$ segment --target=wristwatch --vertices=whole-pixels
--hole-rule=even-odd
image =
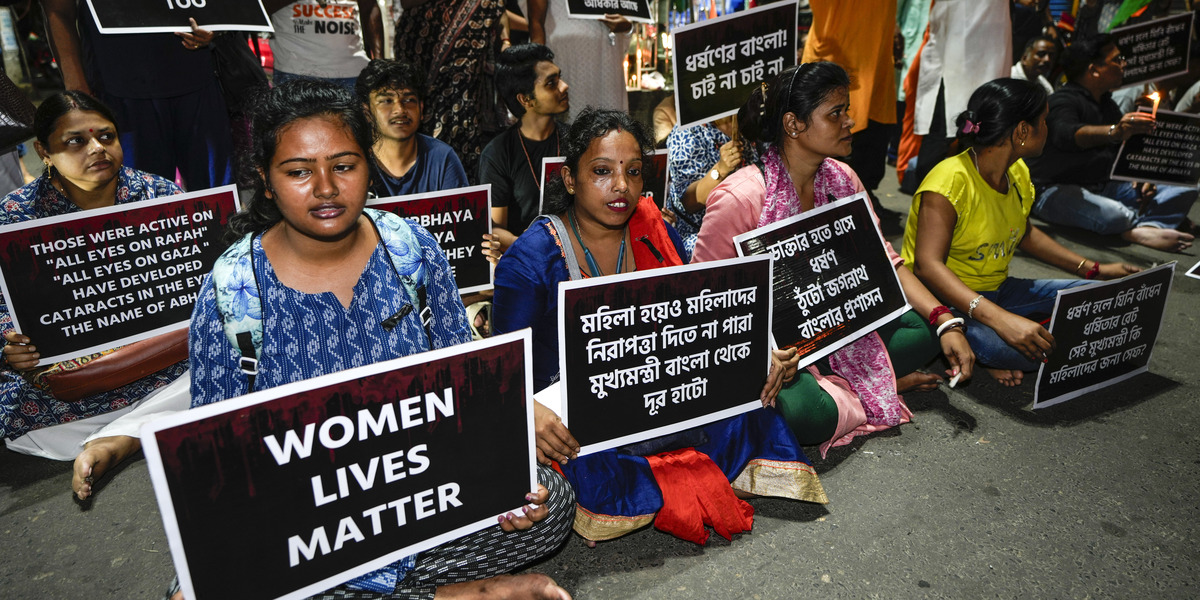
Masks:
[[[715,167],[709,171],[709,176],[715,181],[720,181],[721,177],[719,170]]]

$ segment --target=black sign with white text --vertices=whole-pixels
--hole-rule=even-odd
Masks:
[[[222,239],[228,218],[238,210],[236,188],[229,186],[73,213],[0,227],[0,286],[8,302],[15,330],[31,338],[47,364],[106,350],[188,326],[201,282],[225,247]]]
[[[674,88],[679,127],[686,128],[736,113],[746,101],[753,88],[796,63],[797,0],[787,0],[672,29]]]
[[[1124,380],[1146,371],[1161,325],[1176,263],[1172,262],[1115,281],[1101,282],[1060,291],[1055,306],[1049,331],[1054,336],[1057,348],[1038,372],[1033,408],[1042,408],[1066,401]]]
[[[802,367],[812,363],[898,317],[910,308],[864,192],[735,237],[735,245],[740,255],[770,254],[774,259],[773,291],[774,299],[773,338],[778,348],[795,347],[800,355]]]
[[[1155,129],[1148,134],[1135,136],[1124,142],[1117,155],[1111,174],[1111,179],[1155,183],[1196,188],[1200,183],[1200,116],[1163,110],[1157,110]]]
[[[269,17],[260,0],[85,0],[102,34],[190,32],[189,18],[193,18],[201,28],[211,31],[273,31]]]
[[[621,15],[632,21],[654,23],[648,0],[566,0],[569,18],[590,19],[601,19],[607,14],[616,14]]]
[[[490,288],[492,284],[492,268],[481,252],[482,236],[491,232],[491,215],[490,184],[403,196],[368,200],[368,206],[407,218],[429,230],[434,236],[448,259],[460,293],[464,294]]]
[[[702,425],[760,407],[755,384],[763,382],[768,364],[768,325],[770,317],[770,264],[766,257],[750,257],[566,282],[559,287],[560,364],[562,368],[563,418],[582,447],[581,454],[607,449]]]
[[[1123,71],[1123,88],[1161,79],[1188,71],[1193,16],[1191,12],[1115,29],[1111,33],[1115,44],[1120,50],[1126,61]]]
[[[533,447],[529,332],[524,331],[340,372],[173,414],[143,427],[142,437],[154,487],[183,592],[190,600],[304,598],[439,544],[497,525],[496,517],[523,506],[525,495],[537,489]]]

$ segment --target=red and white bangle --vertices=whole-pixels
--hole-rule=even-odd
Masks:
[[[966,327],[964,318],[956,317],[946,321],[939,326],[936,332],[939,338],[946,332],[952,329],[958,328],[965,332]]]
[[[950,314],[951,310],[947,307],[943,305],[939,305],[932,309],[930,313],[928,321],[930,326],[934,325],[939,317],[944,314]]]

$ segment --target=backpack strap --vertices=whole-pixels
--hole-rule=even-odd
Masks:
[[[364,213],[375,229],[388,254],[391,267],[410,301],[411,308],[403,309],[382,323],[386,329],[390,329],[399,323],[400,319],[413,309],[417,310],[421,322],[425,329],[431,350],[433,345],[432,324],[432,309],[428,306],[426,287],[428,276],[428,269],[422,252],[422,248],[413,231],[411,222],[392,213],[365,207]]]
[[[239,368],[247,376],[249,393],[254,391],[254,381],[259,371],[259,358],[262,353],[262,339],[263,335],[261,289],[256,273],[252,249],[253,235],[249,233],[227,249],[215,262],[211,275],[218,313],[222,321],[225,334],[232,346],[240,352]]]

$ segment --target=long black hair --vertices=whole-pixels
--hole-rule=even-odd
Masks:
[[[231,242],[248,233],[260,233],[282,220],[282,215],[274,199],[266,196],[269,186],[267,175],[283,128],[297,120],[314,117],[332,117],[340,120],[360,146],[364,157],[369,156],[373,141],[373,128],[353,94],[342,86],[324,81],[302,79],[288,82],[263,93],[253,103],[251,145],[247,156],[242,158],[242,168],[247,181],[253,181],[252,197],[247,206],[230,218],[226,236]]]
[[[994,146],[1006,139],[1021,122],[1027,122],[1036,128],[1039,124],[1039,117],[1047,105],[1047,95],[1043,87],[1038,83],[1010,78],[1002,78],[985,83],[974,91],[969,100],[967,107],[956,119],[956,134],[961,148]]]
[[[751,141],[761,144],[779,144],[783,137],[783,119],[785,114],[790,112],[807,125],[811,124],[812,114],[833,92],[850,86],[849,76],[841,66],[826,60],[797,65],[786,69],[770,80],[755,88],[738,114],[738,123],[741,134]]]
[[[613,130],[626,131],[633,135],[641,150],[644,166],[649,166],[651,156],[654,152],[652,138],[642,124],[623,111],[594,108],[589,106],[581,112],[561,141],[565,158],[564,166],[568,167],[571,173],[578,175],[578,167],[580,159],[594,140],[603,137]],[[547,183],[544,211],[547,214],[558,214],[564,212],[574,204],[575,197],[567,191],[565,183],[559,176]]]

